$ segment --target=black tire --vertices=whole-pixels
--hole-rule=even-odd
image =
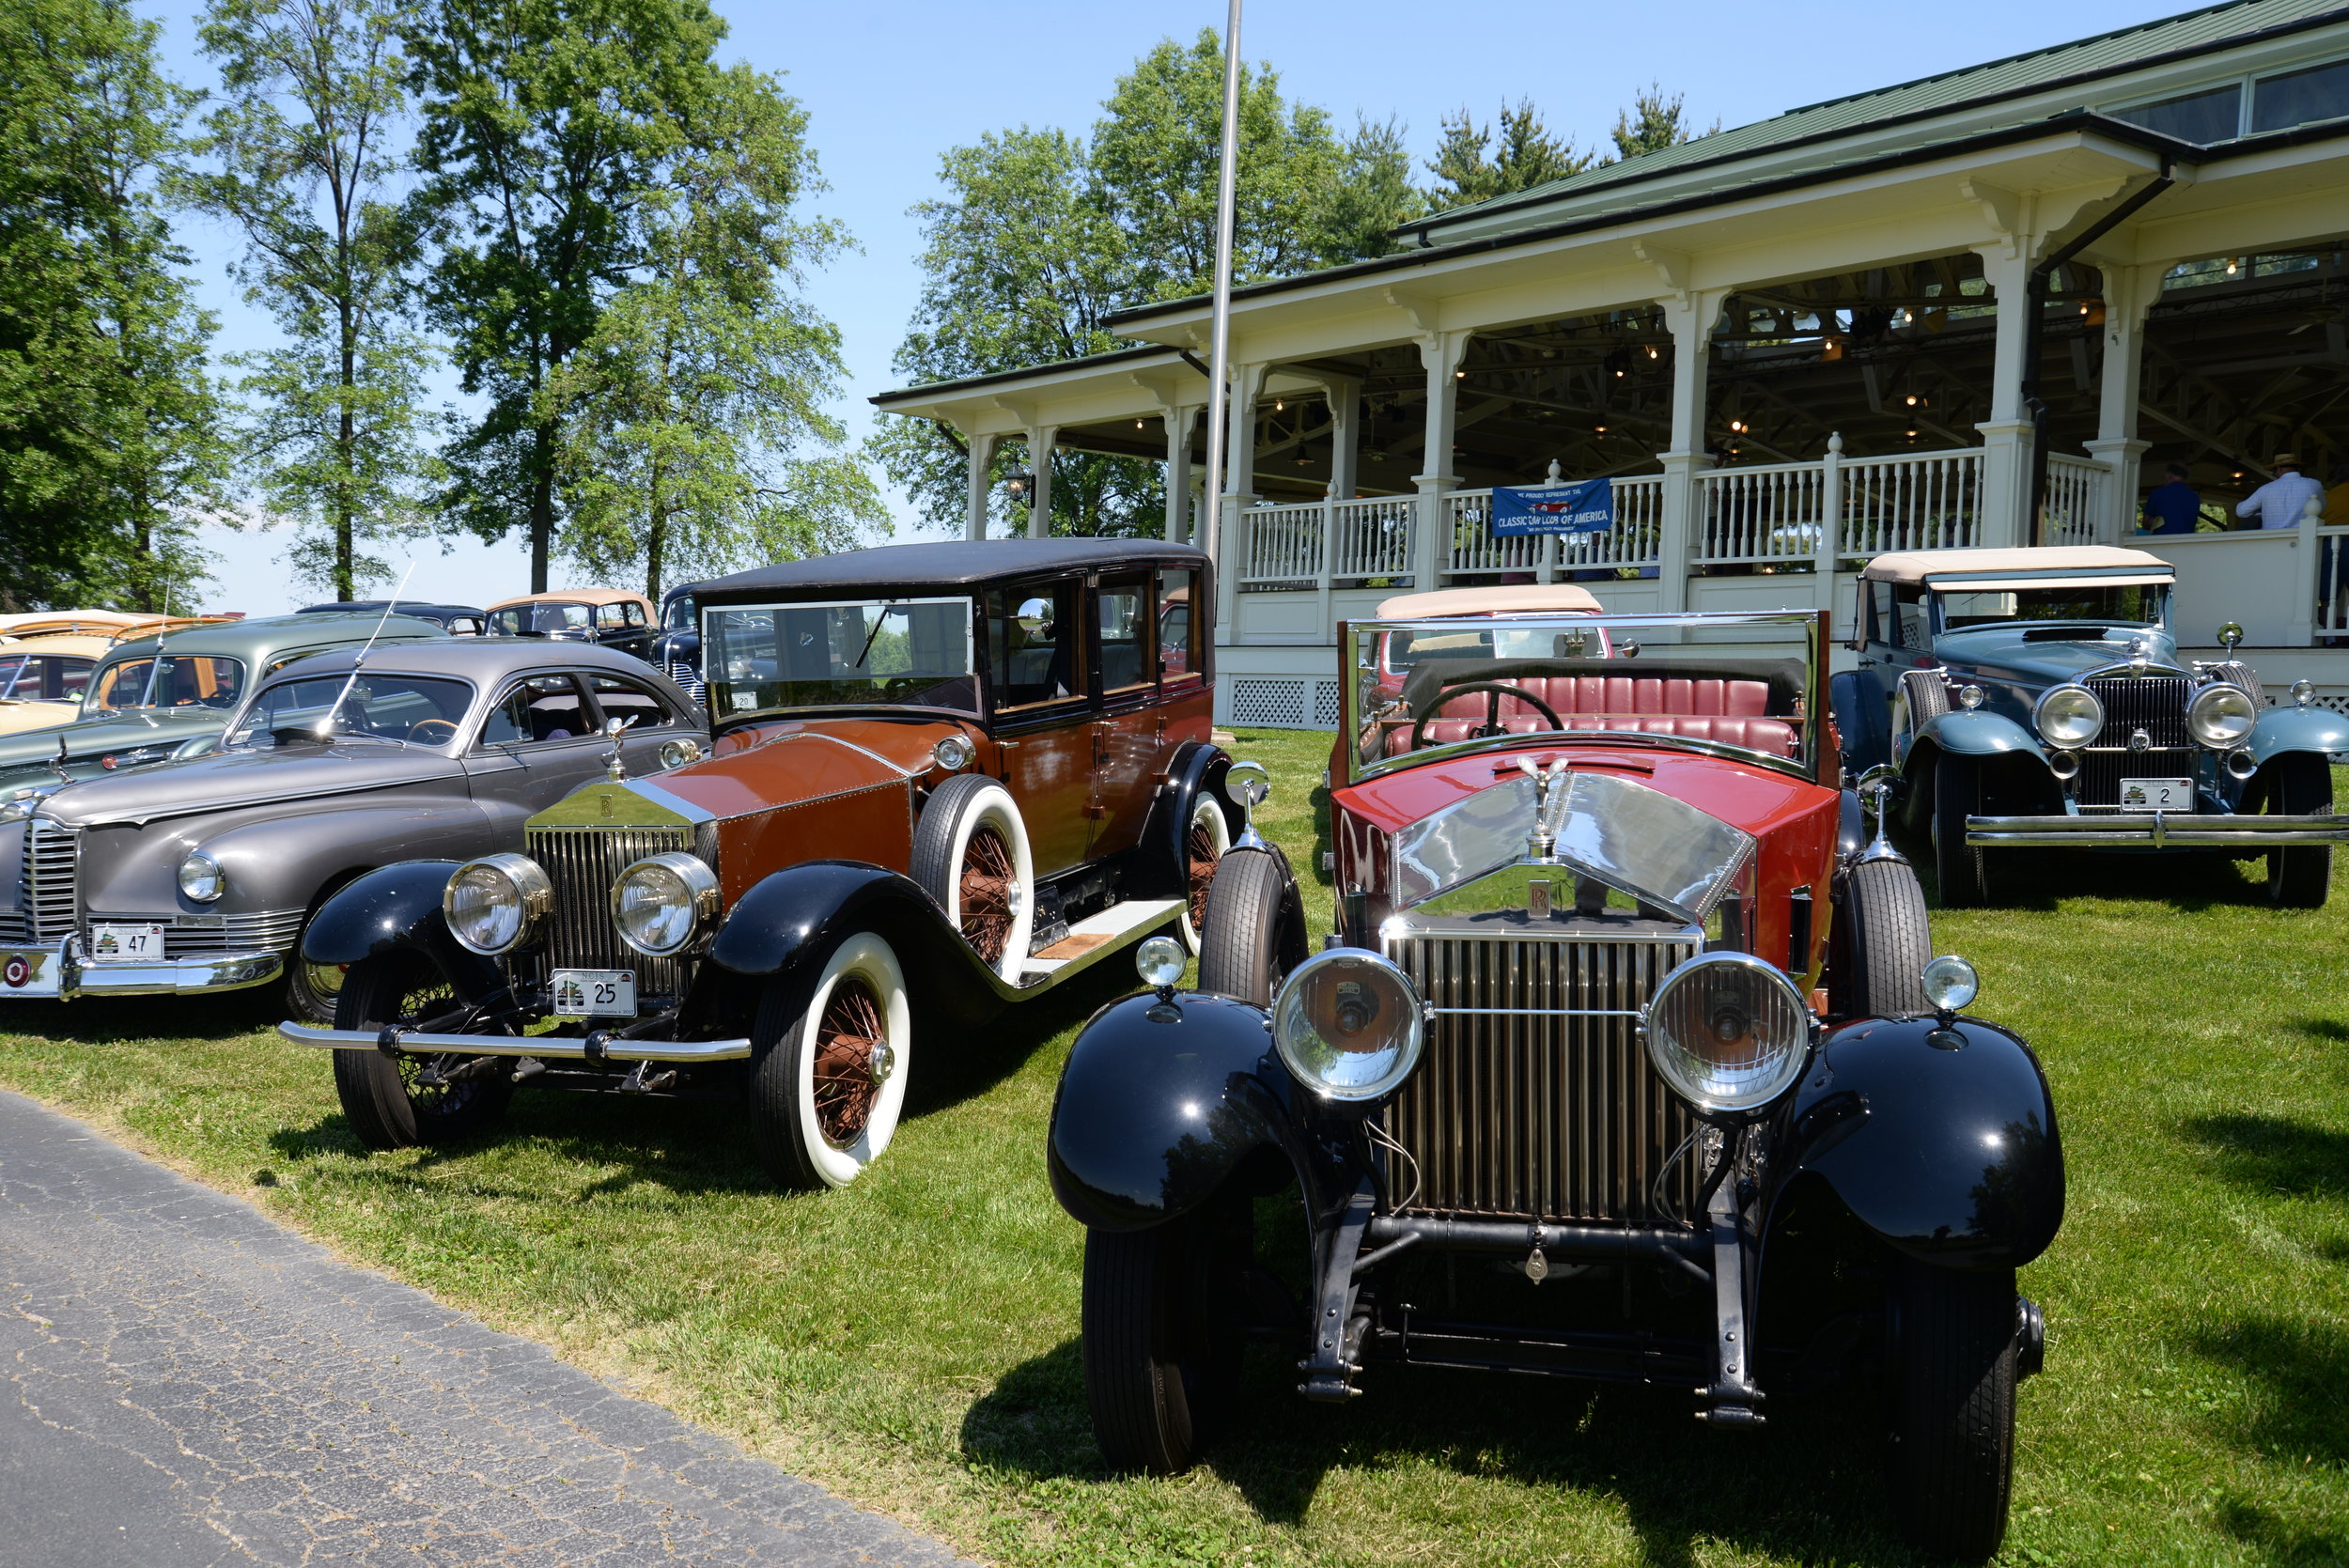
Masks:
[[[1829,975],[1830,1012],[1842,1017],[1914,1016],[1930,1010],[1921,981],[1922,967],[1933,955],[1928,911],[1921,885],[1912,867],[1901,861],[1884,860],[1859,863],[1846,877],[1842,910],[1846,928],[1832,949],[1842,970]]]
[[[1148,1231],[1120,1234],[1088,1230],[1082,1277],[1081,1336],[1083,1376],[1097,1443],[1112,1469],[1174,1475],[1190,1467],[1227,1420],[1238,1388],[1242,1343],[1238,1334],[1216,1327],[1214,1296],[1230,1281],[1214,1266],[1214,1233],[1206,1217],[1197,1214]]]
[[[334,1074],[338,1099],[355,1135],[367,1149],[381,1152],[425,1144],[444,1144],[476,1135],[495,1125],[506,1113],[514,1092],[509,1064],[504,1058],[491,1059],[487,1068],[458,1082],[428,1087],[417,1082],[428,1067],[445,1073],[474,1060],[452,1054],[431,1059],[411,1056],[393,1059],[372,1048],[334,1050]],[[350,965],[337,997],[334,1023],[339,1029],[377,1031],[392,1023],[415,1023],[449,1010],[457,994],[437,961],[422,949],[407,948]]]
[[[1897,1270],[1897,1339],[1891,1369],[1889,1484],[1893,1512],[1909,1545],[1932,1556],[1963,1561],[1984,1561],[1999,1550],[2006,1528],[2012,1478],[2017,1368],[2018,1310],[2013,1270],[1963,1271],[1933,1267],[1903,1258]]]
[[[1206,896],[1199,960],[1199,988],[1268,1007],[1290,967],[1303,958],[1301,917],[1288,895],[1288,878],[1281,860],[1270,852],[1239,850],[1222,856]]]
[[[910,1007],[904,969],[893,946],[874,932],[855,932],[834,944],[820,970],[770,980],[754,1020],[747,1105],[754,1153],[770,1176],[785,1187],[809,1190],[846,1186],[886,1150],[902,1118],[911,1048]]]
[[[926,802],[915,828],[910,865],[910,877],[933,897],[984,961],[1007,982],[1017,985],[1029,952],[1035,908],[1035,881],[1030,845],[1017,803],[1003,784],[981,774],[959,774],[941,784]]]
[[[328,1027],[334,1023],[340,993],[349,967],[311,965],[302,955],[298,939],[293,952],[288,957],[286,969],[285,1001],[288,1016],[299,1022]]]
[[[1936,758],[1932,826],[1932,837],[1941,905],[1946,908],[1968,908],[1984,904],[1989,897],[1984,850],[1965,845],[1967,817],[1981,814],[1981,769],[1976,760],[1944,753]]]
[[[2328,845],[2285,846],[2268,851],[2266,886],[2270,904],[2278,908],[2322,908],[2328,898],[2332,846]],[[2272,781],[2266,791],[2266,810],[2271,815],[2310,815],[2330,813],[2333,800],[2332,777],[2326,757],[2296,752],[2280,755],[2266,766]]]

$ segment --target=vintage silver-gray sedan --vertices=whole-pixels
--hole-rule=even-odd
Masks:
[[[423,856],[463,860],[521,846],[523,821],[594,776],[638,776],[697,759],[708,748],[699,710],[670,679],[629,655],[572,644],[465,639],[381,645],[360,658],[344,651],[293,663],[258,687],[231,719],[219,752],[148,769],[72,783],[0,805],[0,999],[204,992],[264,986],[284,974],[294,1017],[331,1022],[340,972],[290,960],[310,913],[337,888],[370,868]]]

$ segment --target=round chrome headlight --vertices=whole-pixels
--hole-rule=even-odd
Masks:
[[[1395,1090],[1415,1068],[1423,1046],[1423,1022],[1420,1001],[1406,974],[1387,959],[1367,950],[1338,948],[1314,955],[1287,977],[1273,1003],[1273,1036],[1278,1054],[1299,1082],[1323,1099],[1353,1104],[1374,1101]]]
[[[2087,745],[2102,731],[2106,714],[2101,701],[2083,685],[2066,684],[2052,688],[2040,698],[2033,711],[2033,724],[2042,739],[2052,745],[2068,748]]]
[[[679,737],[663,741],[657,754],[661,770],[670,770],[702,760],[703,751],[700,742],[690,737]]]
[[[1158,989],[1174,986],[1180,980],[1188,962],[1188,955],[1181,943],[1168,936],[1154,936],[1139,944],[1135,956],[1136,972],[1145,986]]]
[[[1970,1004],[1979,994],[1979,977],[1973,967],[1963,957],[1953,954],[1935,956],[1922,969],[1921,979],[1928,1001],[1938,1012],[1958,1012]]]
[[[1804,1067],[1812,1022],[1803,998],[1785,975],[1770,963],[1746,953],[1722,952],[1693,957],[1672,970],[1658,986],[1642,1021],[1649,1058],[1669,1085],[1701,1113],[1735,1115],[1767,1105],[1790,1087]]]
[[[684,852],[669,852],[635,862],[623,872],[612,889],[611,908],[619,934],[631,948],[652,958],[674,955],[692,944],[717,917],[721,899],[720,885],[714,873],[697,858]]]
[[[967,737],[957,734],[945,737],[939,740],[933,748],[932,760],[939,768],[947,772],[957,772],[970,764],[973,754],[973,749]]]
[[[2258,706],[2249,694],[2239,687],[2228,682],[2213,682],[2195,694],[2187,706],[2186,720],[2188,730],[2201,746],[2216,750],[2229,749],[2248,735],[2258,720]]]
[[[225,872],[215,859],[201,849],[189,853],[179,863],[177,874],[178,884],[181,893],[190,899],[201,903],[215,902],[224,895],[226,884]]]
[[[462,864],[445,885],[442,901],[444,919],[453,937],[468,950],[487,955],[501,955],[524,943],[552,907],[552,888],[543,870],[524,855],[510,852],[492,855]]]

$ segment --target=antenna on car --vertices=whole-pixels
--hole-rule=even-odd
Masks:
[[[317,723],[314,731],[321,740],[331,737],[335,718],[353,687],[368,652],[399,603],[407,582],[412,575],[414,562],[412,558],[397,588],[388,600],[376,627],[354,657],[352,669],[335,701]]]
[[[172,598],[176,585],[167,582],[163,617],[157,629],[157,647],[150,659],[149,672],[139,705],[143,708],[150,706],[155,688],[163,661],[165,641],[171,617]]]

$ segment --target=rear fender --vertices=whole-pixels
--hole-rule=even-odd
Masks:
[[[465,1000],[474,1001],[504,986],[497,962],[464,948],[449,934],[442,909],[442,893],[460,862],[429,860],[399,862],[360,875],[325,900],[304,928],[302,955],[313,963],[348,965],[406,948],[419,948],[433,954]]]
[[[1304,1147],[1293,1082],[1275,1058],[1266,1012],[1243,1002],[1208,993],[1183,993],[1169,1003],[1146,993],[1112,1003],[1095,1015],[1080,1034],[1064,1067],[1048,1134],[1048,1166],[1054,1194],[1068,1215],[1091,1228],[1119,1232],[1148,1229],[1180,1219],[1214,1197],[1241,1169],[1277,1150],[1313,1195],[1315,1165]]]
[[[1150,880],[1144,891],[1163,896],[1182,896],[1188,892],[1188,829],[1194,805],[1202,790],[1211,793],[1224,817],[1229,837],[1237,838],[1242,825],[1239,812],[1223,795],[1223,779],[1232,760],[1219,746],[1191,741],[1179,749],[1168,771],[1167,783],[1153,800],[1142,837],[1143,873]]]
[[[2349,717],[2326,708],[2312,706],[2263,710],[2245,743],[2262,766],[2278,756],[2294,753],[2339,753],[2349,751]]]
[[[2061,1144],[2049,1091],[2036,1058],[2020,1037],[1977,1019],[1958,1019],[1947,1031],[1927,1019],[1864,1019],[1833,1030],[1813,1060],[1786,1123],[1781,1197],[1804,1172],[1818,1176],[1868,1232],[1902,1252],[1934,1265],[1975,1269],[2020,1266],[2046,1250],[2062,1221],[2065,1181]]]

